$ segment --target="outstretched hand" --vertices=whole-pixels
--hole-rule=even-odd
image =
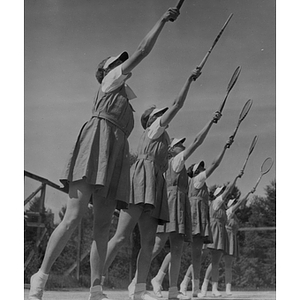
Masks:
[[[226,148],[230,148],[231,144],[232,146],[233,140],[234,142],[232,135],[227,142],[225,146]]]
[[[163,18],[165,21],[169,21],[173,22],[174,21],[178,18],[179,14],[180,14],[179,9],[178,10],[175,6],[174,8],[169,8],[165,13],[163,16]]]
[[[242,169],[237,177],[240,178],[243,176],[244,172]]]
[[[219,121],[222,115],[223,114],[219,111],[216,111],[214,114],[213,118],[213,122],[216,123]]]
[[[194,81],[200,76],[202,72],[201,71],[197,66],[192,72],[191,76],[189,77]]]

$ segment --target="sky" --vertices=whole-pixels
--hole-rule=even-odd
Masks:
[[[275,2],[271,0],[221,0],[204,1],[188,0],[183,4],[179,18],[173,23],[167,22],[153,50],[135,70],[128,83],[138,96],[131,102],[135,111],[135,127],[129,139],[131,152],[135,153],[142,130],[139,119],[143,111],[154,103],[158,107],[171,105],[192,70],[201,62],[229,15],[233,13],[232,18],[204,67],[202,75],[192,84],[184,106],[171,123],[168,131],[171,137],[186,137],[186,146],[190,144],[198,133],[209,121],[225,96],[228,83],[237,66],[241,66],[240,76],[229,96],[220,121],[212,127],[205,141],[186,162],[186,166],[204,160],[208,166],[215,159],[234,130],[242,107],[248,99],[253,99],[253,105],[247,117],[241,124],[234,143],[226,153],[222,163],[207,181],[208,185],[222,184],[231,180],[237,175],[242,166],[253,138],[258,135],[258,142],[249,160],[243,178],[237,182],[242,193],[247,193],[255,184],[260,174],[260,167],[265,158],[270,157],[275,160],[276,109],[275,80]],[[71,0],[65,1],[42,1],[26,0],[24,10],[24,27],[25,39],[24,50],[25,78],[24,125],[25,169],[59,184],[59,177],[67,157],[75,141],[82,124],[90,118],[93,98],[98,87],[95,75],[97,64],[108,56],[114,56],[125,50],[132,54],[143,38],[168,8],[177,4],[172,0],[160,1],[112,0],[94,1]],[[66,196],[50,188],[47,193],[46,206],[56,212],[65,204]],[[265,196],[264,187],[275,178],[276,162],[270,172],[263,177],[255,194]],[[30,179],[25,179],[25,196],[32,192],[37,184]]]
[[[220,123],[214,126],[203,145],[194,153],[188,163],[204,158],[207,163],[211,163],[219,148],[231,133],[242,105],[249,98],[253,98],[254,104],[246,119],[241,125],[234,144],[226,154],[221,166],[209,180],[209,184],[222,183],[236,174],[246,156],[248,147],[254,135],[259,134],[259,141],[248,163],[245,175],[237,184],[244,194],[257,179],[261,162],[267,156],[276,157],[276,164],[268,176],[263,178],[257,193],[264,194],[263,188],[276,176],[277,214],[276,241],[277,275],[276,299],[294,298],[294,290],[289,287],[297,284],[297,267],[298,247],[286,247],[286,241],[295,241],[295,231],[290,228],[298,228],[299,204],[297,194],[299,162],[298,156],[299,67],[299,6],[295,0],[276,0],[276,25],[275,20],[275,0],[249,0],[186,0],[182,8],[180,17],[176,22],[167,24],[151,54],[136,69],[129,83],[138,96],[133,105],[136,111],[136,127],[130,138],[131,147],[134,151],[141,130],[139,123],[139,114],[151,103],[170,105],[191,70],[200,62],[230,13],[234,15],[208,61],[201,76],[192,86],[184,107],[174,120],[169,132],[173,135],[185,135],[188,143],[209,119],[222,100],[231,75],[238,64],[242,67],[241,75],[228,100]],[[33,191],[33,184],[24,178],[24,169],[57,182],[64,162],[81,126],[90,116],[91,104],[97,85],[94,74],[97,65],[104,57],[117,54],[125,49],[132,53],[140,41],[167,8],[174,5],[175,1],[171,0],[140,1],[92,0],[36,1],[1,1],[1,72],[2,111],[1,118],[1,171],[2,193],[1,237],[7,246],[1,248],[0,257],[14,257],[4,261],[5,272],[3,276],[6,288],[4,294],[10,295],[18,280],[20,300],[23,294],[23,271],[17,272],[23,265],[23,198]],[[57,211],[67,198],[49,188],[46,206]],[[276,79],[275,74],[275,47],[276,51]]]

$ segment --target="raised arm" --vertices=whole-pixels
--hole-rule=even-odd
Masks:
[[[179,10],[176,8],[169,8],[154,26],[141,42],[136,50],[122,65],[122,74],[129,74],[152,50],[156,42],[158,37],[162,30],[166,22],[171,20],[169,19],[176,20],[179,15]]]
[[[243,173],[242,169],[240,172],[235,178],[226,188],[226,189],[222,195],[223,201],[225,201],[227,197],[231,194],[236,184],[237,179],[242,177]]]
[[[189,76],[177,97],[174,101],[172,105],[161,118],[161,126],[167,126],[175,116],[180,109],[182,108],[188,93],[191,83],[197,79],[200,75],[201,73],[199,69],[195,68],[192,72],[190,76]]]
[[[187,160],[194,151],[202,144],[206,137],[213,123],[217,122],[220,118],[221,117],[221,113],[220,112],[216,112],[213,117],[205,126],[197,135],[194,140],[184,151],[184,159]],[[225,149],[224,152],[225,154]],[[207,176],[207,171],[206,174]]]
[[[215,160],[212,163],[206,170],[206,177],[208,178],[216,169],[220,164],[225,154],[226,150],[230,147],[233,142],[232,138],[231,140],[230,138],[226,143],[222,150]]]
[[[232,206],[232,213],[235,213],[240,206],[244,203],[245,203],[248,198],[250,194],[255,192],[255,188],[254,188],[246,194],[242,199],[239,199],[237,203]]]

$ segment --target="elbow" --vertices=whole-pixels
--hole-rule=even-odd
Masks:
[[[146,57],[150,52],[150,49],[146,49],[148,48],[144,46],[146,45],[140,45],[136,51],[138,57],[140,57],[142,59]]]
[[[213,169],[216,169],[219,165],[221,163],[217,162],[213,162],[212,165]]]
[[[176,99],[173,105],[173,106],[177,111],[181,109],[183,107],[183,103],[180,101],[177,100],[179,99]]]

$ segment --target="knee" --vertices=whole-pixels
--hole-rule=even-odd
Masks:
[[[156,241],[153,247],[153,254],[157,254],[160,253],[164,246],[162,243],[158,243]]]
[[[125,235],[116,235],[112,238],[112,242],[117,245],[120,246],[124,245],[125,243],[128,239]]]
[[[71,232],[75,230],[79,224],[81,219],[81,217],[77,216],[75,218],[75,216],[71,218],[64,218],[62,222],[61,221],[61,226],[63,226],[65,230],[65,231],[69,231]]]

